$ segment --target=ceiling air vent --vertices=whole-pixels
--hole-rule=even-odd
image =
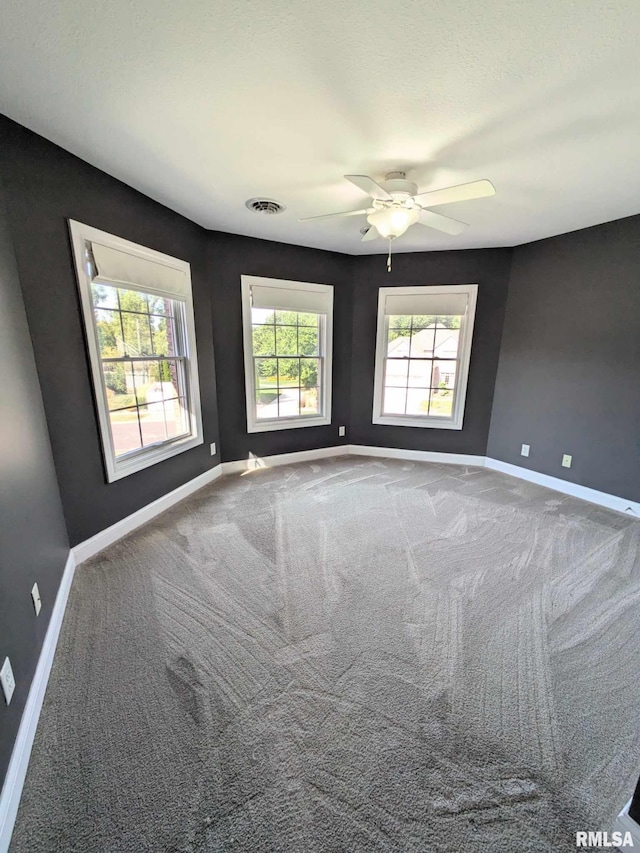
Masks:
[[[273,199],[257,198],[253,198],[245,201],[245,206],[250,210],[258,214],[269,215],[273,215],[281,213],[286,209],[284,205]]]

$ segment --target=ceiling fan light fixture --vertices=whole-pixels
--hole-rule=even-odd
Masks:
[[[392,205],[384,208],[368,215],[367,219],[370,225],[374,226],[382,237],[389,239],[394,239],[405,233],[407,229],[418,221],[419,215],[419,208],[410,208]]]

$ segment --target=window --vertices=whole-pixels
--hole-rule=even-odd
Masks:
[[[331,423],[331,366],[333,286],[242,276],[242,297],[248,432],[256,432],[327,424]]]
[[[114,481],[203,442],[190,273],[189,264],[70,220],[70,228],[108,481]]]
[[[380,288],[375,373],[373,423],[407,426],[462,429],[477,291],[477,285],[451,285],[443,286]]]

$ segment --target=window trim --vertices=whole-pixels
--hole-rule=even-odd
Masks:
[[[248,433],[255,433],[318,426],[331,425],[332,387],[333,311],[333,286],[329,285],[246,275],[241,275],[241,285],[245,379],[247,429]],[[325,294],[328,301],[328,309],[324,319],[324,347],[323,364],[321,376],[322,414],[274,419],[257,419],[255,406],[256,390],[253,362],[253,348],[251,302],[251,293],[249,289],[253,286],[274,287],[295,290],[306,290]]]
[[[190,264],[186,262],[70,219],[68,221],[81,306],[85,340],[87,347],[93,394],[97,415],[107,483],[111,483],[204,443],[203,433]],[[139,258],[175,269],[186,276],[188,287],[184,296],[167,296],[179,304],[184,326],[185,371],[191,428],[190,434],[132,451],[117,459],[114,447],[95,319],[91,287],[92,281],[99,281],[101,277],[91,278],[86,264],[86,242],[96,242]],[[105,285],[114,286],[114,281],[105,280]]]
[[[430,285],[399,287],[383,287],[379,289],[375,361],[374,390],[372,423],[377,424],[426,428],[462,430],[463,426],[470,360],[478,290],[478,284],[464,284],[462,285]],[[391,415],[382,413],[383,389],[383,381],[388,323],[388,316],[385,312],[385,304],[387,295],[424,295],[428,293],[436,295],[446,293],[465,293],[468,297],[467,313],[462,323],[456,367],[456,386],[453,410],[450,418],[425,415]]]

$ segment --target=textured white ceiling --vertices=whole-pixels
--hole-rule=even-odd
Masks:
[[[361,206],[366,198],[341,175],[361,172],[381,179],[386,171],[404,168],[423,191],[486,177],[496,185],[496,197],[436,209],[471,224],[460,238],[416,226],[395,244],[395,252],[514,245],[640,212],[640,49],[640,3],[636,0],[406,0],[358,2],[293,0],[114,0],[90,4],[77,0],[3,0],[0,15],[0,110],[84,159],[208,228],[363,255],[387,249],[382,241],[359,243],[364,218],[301,224],[297,218]],[[288,207],[280,217],[257,216],[243,206],[253,196],[275,197]]]

